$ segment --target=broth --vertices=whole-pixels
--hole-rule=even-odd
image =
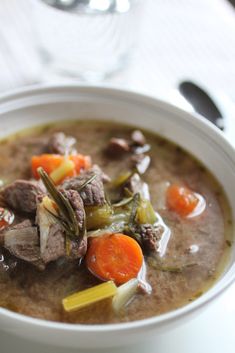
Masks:
[[[101,282],[89,272],[83,262],[73,262],[66,265],[60,260],[49,263],[44,271],[40,271],[28,263],[16,259],[9,254],[7,250],[0,248],[0,306],[33,317],[62,322],[89,324],[99,324],[125,322],[142,319],[162,314],[180,307],[196,299],[216,281],[229,253],[232,224],[229,206],[223,191],[217,181],[206,168],[184,150],[172,143],[152,133],[145,131],[145,136],[151,148],[148,154],[151,159],[151,165],[143,177],[144,181],[148,183],[153,206],[170,230],[170,237],[166,241],[166,250],[161,255],[161,260],[164,264],[164,269],[158,270],[149,256],[145,256],[147,272],[147,280],[152,288],[152,294],[137,293],[129,304],[117,314],[112,311],[110,299],[103,301],[81,310],[70,313],[64,312],[61,302],[65,296]],[[111,137],[129,138],[133,127],[110,122],[81,121],[77,122],[58,123],[21,132],[0,142],[0,160],[1,168],[0,177],[6,184],[20,178],[30,179],[30,164],[31,156],[39,153],[42,144],[56,131],[61,131],[76,138],[77,142],[76,146],[79,153],[90,155],[93,162],[99,165],[105,173],[114,178],[126,169],[128,156],[118,159],[112,159],[103,153]],[[165,206],[164,191],[169,183],[185,183],[193,190],[202,195],[206,201],[206,210],[200,215],[192,218],[180,217]],[[3,258],[9,268],[4,267]],[[174,268],[183,269],[175,272]]]

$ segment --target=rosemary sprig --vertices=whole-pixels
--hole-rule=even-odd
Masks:
[[[131,192],[129,188],[125,187],[124,186],[123,191],[126,197],[133,197],[133,192]]]
[[[128,204],[133,200],[133,196],[130,196],[132,197],[122,199],[122,200],[116,203],[112,204],[113,207],[116,208],[122,207],[127,205]]]
[[[78,221],[74,210],[73,209],[68,199],[58,190],[57,189],[52,180],[42,167],[39,167],[37,170],[49,194],[56,204],[60,212],[61,219],[60,217],[56,217],[61,223],[70,237],[78,237],[80,232],[79,227]]]
[[[130,216],[129,221],[130,227],[134,225],[135,221],[135,218],[137,213],[137,209],[139,206],[140,198],[141,200],[140,193],[136,193],[136,195],[135,193],[132,199],[132,207]]]
[[[190,268],[199,265],[196,263],[191,263],[180,266],[169,265],[165,265],[158,261],[153,259],[154,258],[149,258],[148,263],[158,271],[165,272],[178,273],[182,273],[186,270]]]
[[[90,178],[88,178],[85,182],[81,184],[77,190],[79,192],[84,188],[90,183],[97,177],[97,174],[93,174]]]

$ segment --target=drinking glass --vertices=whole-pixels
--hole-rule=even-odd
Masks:
[[[97,80],[101,80],[110,75],[125,67],[129,61],[133,53],[134,48],[137,42],[141,13],[141,0],[32,0],[33,27],[35,31],[37,47],[42,61],[46,67],[55,73],[82,79],[88,81]]]

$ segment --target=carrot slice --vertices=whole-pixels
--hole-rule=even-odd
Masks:
[[[37,171],[38,168],[41,167],[44,169],[47,174],[49,174],[59,167],[62,162],[63,162],[64,158],[64,156],[56,154],[41,154],[43,155],[34,156],[32,157],[31,162],[32,173],[34,178],[39,179],[40,177]]]
[[[82,169],[86,170],[90,168],[91,166],[91,160],[90,156],[88,156],[80,154],[75,154],[77,155],[71,155],[70,154],[69,159],[74,162],[75,166],[75,170],[78,175]]]
[[[71,177],[76,175],[80,173],[81,170],[89,169],[91,166],[91,159],[89,156],[85,156],[81,154],[71,155],[67,157],[63,156],[64,155],[52,154],[41,154],[43,155],[33,156],[31,160],[31,164],[32,174],[34,178],[38,179],[40,178],[38,173],[37,170],[41,166],[49,175],[62,165],[61,164],[65,161],[65,158],[67,158],[73,162],[74,164],[74,168],[73,170],[69,170],[65,177]],[[60,182],[62,181],[61,179]]]
[[[186,187],[181,185],[173,184],[167,189],[166,200],[168,208],[179,214],[179,215],[184,217],[185,216],[189,215],[195,209],[198,204],[199,200],[197,196],[193,191]]]
[[[133,278],[136,278],[141,268],[143,261],[143,253],[138,243],[132,238],[126,235],[119,233],[114,234],[108,234],[101,237],[92,238],[89,245],[86,257],[86,263],[89,270],[96,276],[103,280],[113,280],[117,284],[121,284],[126,282]]]

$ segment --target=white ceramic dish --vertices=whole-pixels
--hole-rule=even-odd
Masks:
[[[1,96],[0,101],[0,119],[1,123],[0,138],[24,128],[57,120],[76,119],[106,119],[131,124],[154,131],[179,144],[198,158],[209,168],[223,186],[229,200],[232,210],[234,220],[235,218],[235,199],[231,191],[234,190],[235,178],[235,151],[220,132],[209,123],[199,117],[191,115],[165,103],[152,98],[125,91],[104,88],[86,87],[80,87],[75,85],[45,87],[21,90],[8,96]],[[231,258],[224,273],[218,282],[204,295],[185,307],[163,315],[140,321],[130,323],[110,325],[92,325],[94,326],[64,324],[35,319],[14,313],[4,309],[0,308],[0,325],[4,330],[32,340],[64,346],[83,348],[99,348],[119,346],[147,339],[167,330],[198,314],[201,310],[223,292],[232,282],[235,278],[235,250],[234,248]]]

